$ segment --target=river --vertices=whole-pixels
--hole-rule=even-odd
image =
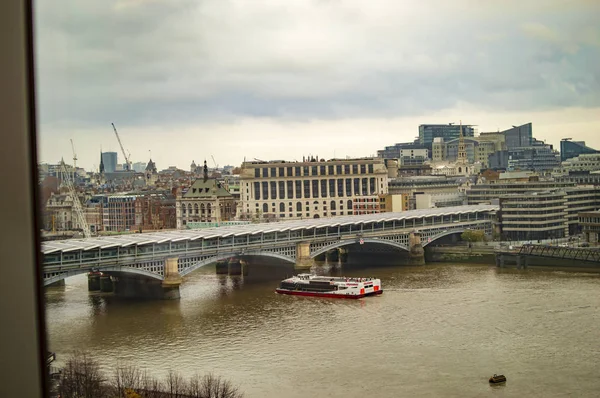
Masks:
[[[533,269],[523,270],[499,269],[489,266],[444,264],[419,267],[377,267],[345,269],[341,273],[352,276],[374,276],[382,279],[384,295],[354,301],[281,296],[274,293],[280,274],[254,281],[238,277],[217,276],[209,267],[186,276],[179,301],[122,301],[108,294],[88,293],[86,276],[69,278],[65,286],[46,289],[46,305],[49,345],[62,362],[73,350],[87,350],[108,370],[118,362],[133,363],[161,378],[170,368],[186,376],[210,371],[230,379],[249,397],[476,397],[492,395],[503,397],[537,397],[596,396],[600,390],[600,273]],[[508,379],[506,385],[490,386],[486,380],[494,373],[504,373]]]

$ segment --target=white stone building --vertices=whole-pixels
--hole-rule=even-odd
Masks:
[[[325,217],[354,214],[355,203],[363,203],[370,199],[379,200],[379,195],[387,194],[387,171],[383,158],[370,158],[319,160],[312,158],[299,162],[274,161],[268,162],[246,162],[242,164],[240,176],[240,204],[237,215],[239,219],[262,218],[293,219]]]

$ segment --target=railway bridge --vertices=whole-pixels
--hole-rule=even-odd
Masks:
[[[334,249],[359,243],[365,245],[385,245],[409,252],[409,260],[414,264],[424,263],[423,247],[442,237],[463,232],[468,229],[482,230],[491,235],[493,220],[498,207],[494,205],[470,205],[464,206],[407,211],[398,213],[384,213],[240,225],[193,230],[183,230],[65,240],[42,243],[44,285],[49,285],[70,276],[97,271],[111,276],[118,284],[130,279],[145,280],[160,287],[164,298],[179,298],[179,284],[184,276],[201,267],[231,257],[261,256],[274,258],[294,265],[299,269],[310,268],[314,263],[314,258]]]

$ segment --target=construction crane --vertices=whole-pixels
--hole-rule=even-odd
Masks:
[[[111,123],[116,136],[122,152],[125,159],[124,169],[127,171],[131,171],[131,163],[128,156],[127,155],[122,144],[116,128],[114,124],[115,123]]]
[[[77,158],[76,153],[74,147],[73,141],[74,140],[70,139],[73,155],[73,180],[74,184],[76,181],[75,177],[76,169],[76,164]]]
[[[61,159],[62,177],[63,181],[66,185],[70,195],[72,199],[73,205],[75,209],[76,216],[83,232],[84,237],[87,238],[91,237],[91,232],[86,220],[82,207],[74,186],[71,180],[70,175],[65,164],[63,159]]]
[[[213,155],[211,155],[211,157],[213,161],[213,162],[215,165],[215,172],[217,171],[218,167],[218,165],[217,165]]]

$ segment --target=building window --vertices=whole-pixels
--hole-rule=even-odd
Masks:
[[[346,196],[351,196],[352,194],[351,189],[352,179],[348,178],[346,180],[345,178]]]
[[[349,173],[350,175],[350,165],[346,164],[345,166],[344,164],[344,174],[348,175]]]
[[[353,164],[352,167],[352,173],[354,174],[358,174],[358,166],[357,164]]]
[[[266,178],[267,176],[268,178],[268,168],[262,168],[262,176]]]
[[[329,179],[329,197],[335,197],[335,179]]]
[[[318,167],[316,166],[312,166],[311,169],[312,176],[317,176],[318,174]]]
[[[269,198],[268,191],[268,182],[262,182],[262,189],[263,199],[266,200]]]
[[[324,176],[325,174],[326,176],[326,167],[325,165],[321,165],[320,168],[320,175]]]
[[[263,214],[269,213],[268,212],[268,205],[269,204],[265,203],[263,205]]]
[[[352,209],[352,200],[348,200],[347,203],[347,209],[350,210]],[[350,211],[349,214],[351,214]]]
[[[309,176],[309,168],[308,166],[304,166],[303,169],[303,176]]]
[[[289,177],[293,176],[293,168],[291,167],[287,167],[287,176]],[[291,218],[291,215],[290,216]]]
[[[295,181],[296,194],[296,198],[299,199],[302,197],[302,181],[296,180],[298,181]]]
[[[297,177],[301,176],[301,167],[298,166],[294,168],[295,170],[295,176]]]
[[[308,180],[303,180],[304,194],[304,198],[310,198],[310,181]]]
[[[296,205],[296,210],[297,212],[301,212],[302,210],[302,204],[301,202],[297,202]]]
[[[362,195],[364,196],[368,195],[368,178],[362,178]]]
[[[319,196],[319,181],[317,180],[312,180],[312,197],[314,198],[318,198]]]
[[[361,174],[365,174],[366,172],[366,166],[365,164],[361,164],[360,167],[360,172]]]
[[[279,199],[285,199],[285,192],[286,194],[285,185],[285,181],[280,181],[278,182],[279,188]]]
[[[271,193],[271,199],[277,199],[277,182],[273,181],[271,183],[270,181]]]
[[[337,175],[341,175],[342,173],[342,165],[336,165],[336,173]]]
[[[339,197],[343,197],[344,195],[343,189],[344,185],[344,181],[342,178],[338,178],[340,179],[337,179],[337,196]]]
[[[373,173],[374,172],[373,169],[373,164],[369,164],[368,167],[368,171],[369,173]]]
[[[330,210],[335,211],[336,209],[336,202],[332,200],[330,204]]]
[[[256,200],[260,200],[261,199],[260,190],[260,183],[258,182],[254,182],[254,195]],[[258,170],[260,169],[255,169]]]
[[[260,169],[258,168],[256,168],[254,169],[255,173],[255,178],[259,178],[260,176]]]
[[[328,174],[330,175],[334,175],[334,167],[333,165],[329,165],[328,168]]]
[[[279,210],[282,214],[285,210],[285,205],[282,201],[279,205]],[[283,215],[282,216],[283,218]]]
[[[319,181],[321,182],[320,183],[321,197],[327,197],[327,180],[323,179]]]
[[[275,167],[271,167],[273,168],[270,168],[270,174],[272,178],[277,177],[276,173],[277,169]]]
[[[284,177],[285,175],[285,171],[284,167],[279,167],[279,177]]]
[[[360,179],[358,178],[353,178],[353,182],[354,194],[357,195],[360,193]]]

